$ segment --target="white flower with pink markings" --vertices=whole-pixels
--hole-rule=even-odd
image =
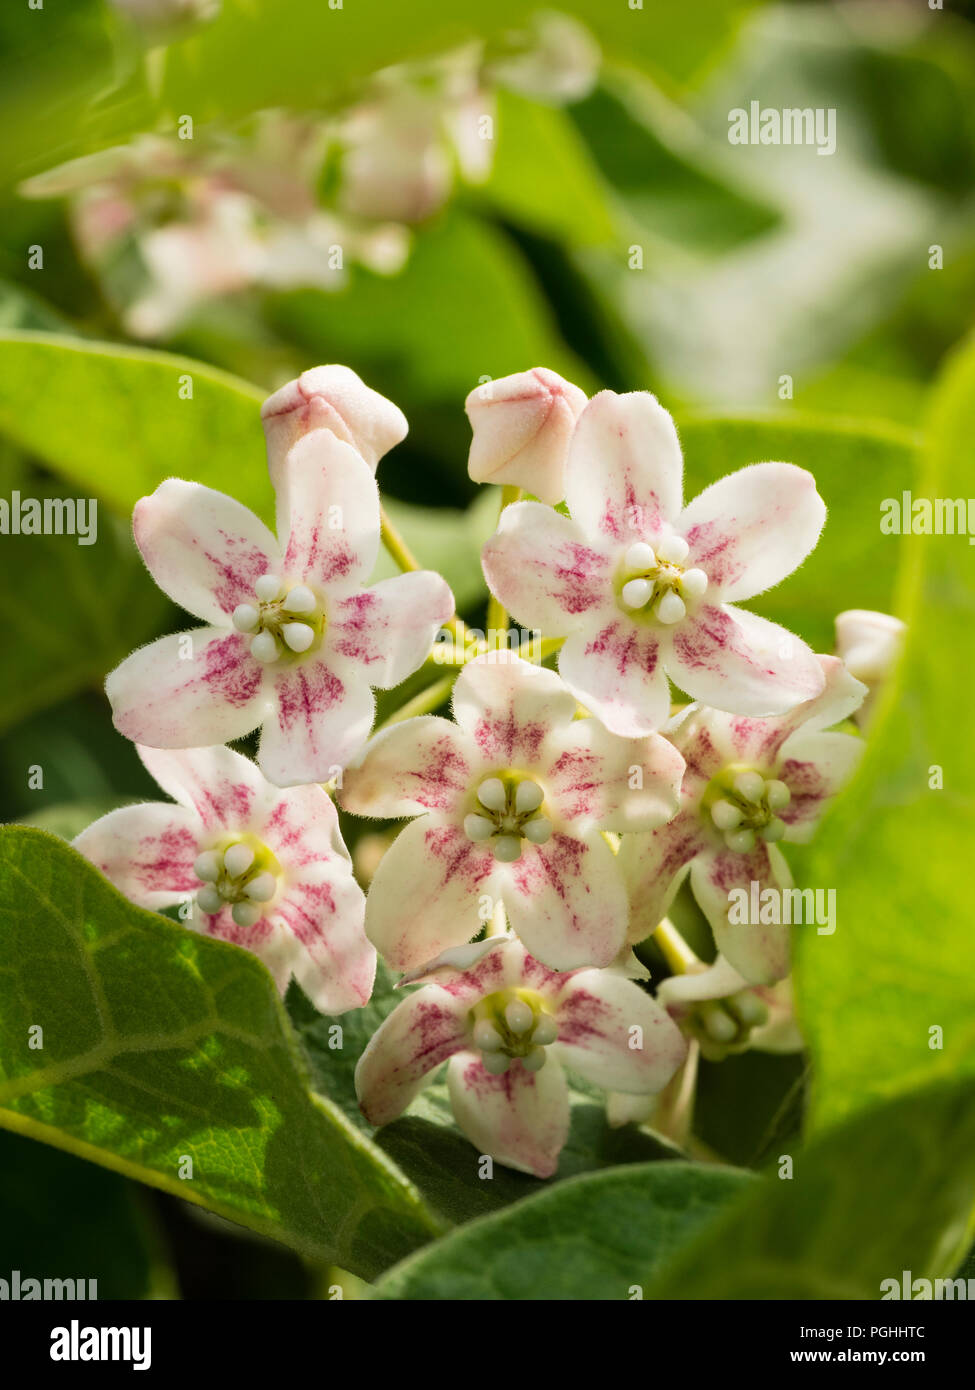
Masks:
[[[356,1068],[356,1088],[363,1114],[374,1124],[383,1126],[402,1114],[437,1067],[448,1061],[448,1088],[456,1122],[479,1151],[512,1168],[546,1178],[554,1173],[569,1131],[570,1103],[564,1066],[601,1088],[644,1097],[662,1090],[687,1055],[684,1038],[665,1010],[637,985],[615,971],[587,969],[558,974],[544,967],[514,938],[507,934],[449,952],[407,982],[423,984],[389,1015],[368,1044]]]
[[[501,902],[511,926],[535,957],[554,969],[611,964],[625,943],[628,906],[617,861],[602,831],[644,830],[663,824],[676,810],[684,761],[671,745],[656,734],[640,740],[619,739],[594,718],[576,719],[577,702],[556,674],[503,651],[480,656],[463,668],[453,690],[454,721],[428,715],[392,725],[373,739],[359,765],[346,771],[341,804],[354,813],[391,818],[416,817],[387,851],[371,884],[367,908],[367,934],[393,967],[407,971],[474,937]]]
[[[818,657],[824,682],[823,693],[776,718],[746,718],[694,704],[678,714],[665,731],[686,761],[679,814],[663,827],[624,839],[619,858],[630,890],[632,909],[630,940],[639,941],[657,928],[688,871],[692,893],[711,924],[719,952],[751,984],[771,984],[789,972],[789,925],[728,919],[732,890],[790,889],[793,881],[778,841],[808,842],[826,806],[852,774],[863,747],[860,737],[829,728],[849,717],[861,704],[866,690],[835,657]]]
[[[718,481],[685,507],[682,503],[682,456],[672,418],[648,392],[619,395],[606,391],[590,400],[575,426],[565,466],[567,516],[537,502],[520,502],[504,509],[497,531],[484,547],[483,566],[491,591],[519,622],[565,640],[559,658],[559,672],[575,696],[616,734],[637,738],[660,728],[670,713],[668,673],[683,691],[718,708],[749,715],[779,714],[822,691],[822,674],[812,650],[785,629],[734,605],[777,584],[800,564],[818,541],[826,511],[810,473],[787,463],[756,463]]]
[[[391,688],[419,669],[439,628],[453,613],[453,598],[443,578],[430,571],[415,571],[365,587],[377,557],[380,534],[379,497],[372,471],[352,447],[326,429],[315,429],[298,439],[279,466],[276,487],[278,540],[254,514],[230,497],[198,484],[170,478],[137,504],[134,515],[135,540],[154,579],[173,600],[209,624],[190,633],[165,637],[134,653],[109,675],[106,685],[117,729],[134,741],[160,748],[203,746],[243,736],[260,725],[259,766],[270,780],[281,785],[329,781],[365,744],[375,715],[372,687]]]
[[[267,965],[282,995],[293,977],[318,1008],[333,1015],[364,1005],[371,996],[377,957],[364,932],[364,896],[353,876],[350,857],[340,835],[335,807],[326,792],[316,784],[282,790],[270,784],[251,761],[222,746],[172,752],[143,747],[137,749],[148,771],[176,803],[150,803],[120,808],[97,820],[77,838],[74,845],[134,903],[154,909],[190,903],[189,923],[197,930],[250,950]]]

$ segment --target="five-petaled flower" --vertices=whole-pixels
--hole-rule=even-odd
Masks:
[[[189,903],[188,921],[194,928],[252,951],[267,965],[282,995],[293,976],[318,1008],[333,1015],[365,1004],[371,996],[377,957],[364,932],[364,895],[354,878],[333,802],[319,785],[282,789],[270,785],[251,761],[223,746],[173,752],[141,747],[137,749],[150,774],[178,803],[148,803],[116,809],[90,825],[74,843],[133,902],[154,909]]]
[[[593,398],[576,423],[566,463],[565,495],[570,517],[535,502],[520,502],[504,509],[496,534],[484,545],[483,567],[492,592],[520,622],[566,640],[559,657],[559,670],[569,689],[616,734],[637,738],[661,727],[670,711],[668,672],[683,691],[718,708],[749,715],[779,714],[822,691],[822,674],[812,650],[786,630],[732,603],[755,596],[791,573],[815,545],[826,517],[811,474],[787,463],[756,463],[714,483],[682,510],[682,457],[673,420],[649,393],[616,394],[606,391]]]
[[[160,748],[203,746],[239,737],[262,726],[258,765],[278,785],[329,781],[366,742],[375,714],[371,687],[388,688],[400,683],[424,662],[438,627],[453,614],[453,598],[443,578],[429,571],[410,572],[364,588],[377,557],[380,534],[379,496],[372,471],[352,447],[324,428],[299,437],[281,466],[276,488],[279,543],[262,521],[237,501],[202,485],[170,478],[137,504],[134,515],[135,540],[154,579],[172,599],[211,625],[186,634],[165,637],[131,655],[109,675],[106,685],[117,729],[134,741]]]
[[[664,827],[625,839],[618,857],[632,895],[630,941],[639,941],[658,927],[689,868],[691,890],[711,925],[719,951],[749,984],[768,984],[784,977],[789,971],[789,926],[782,920],[774,922],[729,919],[732,890],[791,889],[791,874],[776,841],[808,842],[828,800],[836,794],[851,773],[864,746],[858,736],[827,729],[854,713],[866,691],[836,657],[819,657],[825,684],[822,694],[779,717],[759,719],[736,716],[695,704],[675,715],[666,732],[686,761],[680,813]]]
[[[544,1178],[553,1175],[568,1134],[570,1105],[563,1065],[603,1089],[645,1096],[660,1091],[682,1063],[687,1050],[684,1038],[665,1010],[637,985],[616,971],[595,969],[558,973],[546,969],[508,934],[448,952],[406,982],[424,984],[389,1015],[365,1048],[356,1070],[356,1089],[364,1116],[382,1126],[402,1114],[435,1068],[449,1059],[448,1088],[456,1122],[479,1151],[508,1166]]]
[[[770,985],[752,985],[719,954],[709,966],[698,962],[697,967],[664,979],[657,988],[656,997],[680,1026],[699,1043],[703,1055],[710,1060],[720,1060],[729,1055],[749,1049],[774,1053],[788,1053],[801,1050],[803,1042],[795,1020],[791,980],[788,976]]]
[[[596,718],[575,719],[577,703],[556,674],[503,650],[478,657],[464,668],[453,689],[454,722],[429,715],[393,724],[372,740],[359,764],[345,772],[342,805],[357,814],[394,818],[420,816],[404,829],[384,857],[371,884],[367,907],[367,935],[394,968],[409,970],[474,937],[502,901],[511,926],[535,957],[554,969],[609,965],[623,947],[629,910],[616,858],[601,831],[645,830],[664,823],[677,809],[683,759],[662,736],[630,741],[611,734]]]

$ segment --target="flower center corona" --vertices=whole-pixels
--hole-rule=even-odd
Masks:
[[[194,861],[194,872],[203,884],[195,898],[202,912],[212,916],[230,904],[233,921],[242,928],[255,927],[278,889],[277,864],[270,852],[262,847],[255,848],[242,839],[224,846],[203,851]]]
[[[503,1075],[516,1059],[531,1073],[540,1070],[547,1060],[546,1047],[557,1039],[558,1028],[554,1017],[543,1009],[541,998],[528,990],[503,990],[483,998],[471,1012],[472,1044],[480,1053],[483,1066],[492,1075]]]
[[[475,842],[490,842],[495,858],[502,863],[514,862],[520,857],[523,838],[536,845],[547,843],[553,832],[552,821],[541,813],[544,796],[542,789],[536,782],[509,774],[487,778],[477,789],[477,810],[465,816],[464,829],[469,839]]]
[[[701,802],[703,810],[723,837],[728,848],[737,853],[749,853],[754,847],[757,835],[767,843],[782,839],[787,827],[776,813],[786,808],[792,798],[787,785],[779,780],[765,780],[760,773],[751,768],[725,767],[710,783]]]
[[[631,545],[624,556],[619,601],[624,610],[631,613],[643,611],[664,625],[672,625],[681,621],[692,603],[702,598],[708,588],[709,580],[704,570],[696,567],[684,570],[681,566],[689,553],[688,543],[680,536],[670,535],[660,541],[655,551],[648,543],[640,542]]]
[[[257,580],[255,587],[255,603],[242,603],[235,608],[232,617],[233,626],[240,632],[251,635],[250,652],[262,664],[271,664],[287,654],[301,655],[321,639],[325,624],[324,613],[315,594],[304,583],[289,588],[285,582],[273,574],[265,574]]]

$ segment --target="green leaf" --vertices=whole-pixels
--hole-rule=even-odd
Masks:
[[[507,217],[539,233],[582,247],[609,242],[614,236],[614,217],[608,199],[608,190],[568,111],[538,103],[505,91],[498,93],[497,151],[490,177],[484,188],[485,199]]]
[[[812,472],[830,512],[818,546],[800,568],[768,593],[744,605],[799,634],[821,653],[833,650],[835,614],[850,607],[893,611],[900,548],[896,539],[880,534],[880,501],[914,485],[917,460],[915,436],[893,425],[860,423],[800,414],[764,417],[692,417],[679,421],[686,468],[685,495],[689,500],[710,482],[749,463],[773,460],[793,463]]]
[[[735,1170],[678,1163],[654,1163],[579,1177],[520,1202],[503,1213],[478,1220],[390,1271],[377,1285],[376,1296],[383,1299],[478,1300],[628,1300],[650,1283],[664,1259],[712,1220],[721,1207],[749,1185],[748,1176]]]
[[[328,1101],[312,1096],[291,1029],[267,971],[253,956],[233,946],[206,938],[129,903],[70,847],[40,831],[8,826],[0,831],[0,978],[4,979],[0,1037],[0,1126],[37,1138],[184,1198],[322,1261],[336,1262],[367,1279],[438,1233],[438,1224],[394,1165]],[[43,1050],[31,1050],[29,1029],[43,1028]],[[192,1159],[192,1178],[178,1176],[186,1158]]]
[[[975,1186],[975,1084],[967,1082],[928,1088],[864,1112],[795,1155],[793,1177],[771,1176],[752,1189],[711,1228],[680,1251],[660,1276],[648,1296],[666,1299],[879,1299],[882,1279],[900,1279],[903,1269],[925,1279],[952,1275],[965,1252]]]
[[[602,84],[583,102],[571,108],[571,115],[601,172],[637,228],[678,245],[684,255],[690,250],[719,254],[764,233],[779,222],[779,212],[743,189],[739,171],[727,165],[727,150],[712,146],[709,138],[695,128],[686,112],[673,104],[649,82],[627,72],[605,73]]]
[[[6,678],[0,690],[0,732],[87,687],[99,688],[107,672],[132,650],[159,633],[171,606],[149,577],[127,531],[110,516],[95,514],[94,543],[80,544],[81,536],[68,534],[3,535],[0,547],[0,608],[7,637]],[[62,526],[71,514],[63,512],[60,490],[29,475],[18,480],[21,500],[56,501]],[[89,528],[92,514],[87,499],[71,499],[72,509],[81,500],[85,510],[74,514]],[[17,505],[13,491],[4,500]],[[44,761],[40,756],[25,761]]]
[[[229,493],[265,517],[272,511],[259,411],[265,392],[203,363],[161,352],[36,333],[0,333],[0,432],[37,456],[62,477],[124,514],[168,476],[188,477]],[[187,380],[192,381],[192,399],[180,398]],[[33,406],[39,395],[44,408]]]
[[[350,1120],[375,1137],[375,1142],[417,1186],[429,1204],[450,1221],[461,1223],[542,1191],[568,1177],[597,1169],[674,1158],[680,1152],[665,1140],[633,1126],[611,1129],[605,1119],[605,1094],[576,1082],[570,1086],[572,1117],[569,1139],[561,1154],[557,1177],[544,1182],[496,1164],[490,1182],[479,1175],[480,1155],[454,1124],[443,1069],[419,1095],[405,1116],[374,1132],[360,1114],[354,1086],[354,1067],[371,1036],[405,995],[396,989],[391,973],[380,963],[373,997],[365,1008],[336,1019],[318,1014],[297,988],[287,998],[290,1015],[306,1050],[316,1089],[343,1109]]]
[[[972,619],[975,592],[970,549],[964,536],[881,536],[879,544],[891,571],[900,553],[906,568],[896,606],[909,628],[901,669],[877,714],[862,768],[816,839],[807,881],[837,888],[837,930],[831,937],[800,933],[797,971],[798,1005],[815,1061],[813,1124],[824,1125],[865,1104],[940,1077],[975,1071],[975,973],[967,879],[975,826],[975,746],[966,733],[972,720],[967,678],[975,660]],[[917,498],[965,498],[970,492],[970,450],[975,427],[975,344],[956,355],[935,393]],[[868,497],[854,477],[850,483],[868,509],[859,513],[861,527],[883,498],[901,496],[885,477],[865,475]],[[882,562],[877,540],[867,534],[863,562],[865,587],[871,589],[870,569]],[[943,789],[930,786],[934,766],[943,769]],[[850,589],[850,605],[861,606],[859,589]]]
[[[543,364],[578,382],[585,389],[595,389],[583,366],[563,345],[550,308],[512,243],[498,229],[455,208],[424,230],[402,272],[391,279],[354,268],[345,287],[335,292],[302,291],[280,297],[273,325],[318,360],[360,363],[371,384],[399,402],[416,400],[450,404],[460,415],[466,395],[485,377],[495,378]]]
[[[0,1133],[0,1229],[3,1233],[4,1280],[17,1268],[22,1277],[96,1280],[98,1299],[168,1298],[176,1296],[173,1276],[161,1256],[161,1236],[143,1191],[115,1174],[12,1133]]]

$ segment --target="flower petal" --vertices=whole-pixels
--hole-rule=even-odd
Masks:
[[[251,511],[231,497],[200,484],[173,478],[163,482],[153,493],[137,502],[133,515],[134,537],[145,562],[157,585],[180,606],[207,622],[226,620],[240,602],[253,602],[256,579],[280,566],[280,550],[272,533]]]
[[[685,1059],[687,1048],[685,1040],[665,1009],[633,982],[609,971],[584,970],[574,974],[565,986],[555,1015],[559,1030],[556,1046],[564,1065],[603,1089],[632,1093],[655,1093],[661,1091]]]
[[[319,659],[296,664],[277,672],[274,685],[275,707],[262,726],[258,763],[264,775],[278,786],[329,781],[359,752],[368,738],[374,717],[375,701],[367,682],[347,664],[337,671]]]
[[[371,740],[357,766],[348,768],[344,774],[341,801],[343,808],[358,815],[391,818],[411,816],[426,811],[450,812],[456,808],[465,794],[472,775],[462,735],[453,722],[436,716],[422,716],[397,723],[380,732]]]
[[[578,523],[540,503],[520,502],[503,509],[497,531],[482,548],[482,567],[491,591],[521,624],[554,637],[566,635],[578,625],[579,615],[601,610],[610,599],[611,561],[603,551],[588,544]]]
[[[328,650],[359,667],[370,686],[387,689],[399,684],[420,667],[429,654],[437,632],[454,613],[453,595],[445,581],[433,571],[416,571],[389,578],[371,587],[336,600],[330,608],[327,641]]]
[[[521,857],[512,864],[499,865],[497,879],[510,925],[533,957],[553,970],[564,971],[592,965],[608,966],[624,946],[628,911],[626,895],[615,856],[597,830],[578,838],[556,832],[545,845],[535,846],[523,840]]]
[[[165,750],[139,745],[137,751],[142,762],[161,788],[179,803],[195,812],[206,830],[249,828],[267,801],[274,796],[274,790],[251,760],[222,745],[178,750]]]
[[[406,418],[394,404],[364,384],[355,372],[343,365],[329,364],[310,369],[272,394],[262,405],[261,417],[266,435],[269,471],[274,485],[290,449],[299,438],[317,428],[329,428],[337,437],[353,446],[374,472],[379,459],[406,436],[408,429]]]
[[[665,916],[685,876],[687,867],[693,859],[710,845],[711,839],[697,814],[685,811],[665,825],[646,834],[627,836],[622,841],[618,861],[630,901],[630,924],[628,939],[630,943],[639,942],[654,932]]]
[[[366,930],[369,939],[395,970],[412,970],[432,960],[448,948],[468,943],[484,925],[479,913],[479,896],[495,897],[491,890],[495,864],[490,848],[471,842],[462,831],[434,823],[428,815],[406,826],[383,857],[369,890],[366,912]]]
[[[201,827],[197,817],[184,807],[158,803],[120,808],[105,815],[84,830],[73,842],[75,848],[106,875],[127,898],[145,908],[158,908],[169,906],[196,892],[201,885],[192,868],[199,850]]]
[[[105,685],[116,728],[130,740],[153,747],[178,749],[213,745],[246,735],[260,723],[271,702],[264,688],[264,670],[249,652],[247,638],[225,629],[210,627],[164,637],[134,652],[108,675]]]
[[[695,898],[711,924],[718,951],[751,984],[769,984],[787,975],[790,967],[790,929],[788,925],[729,921],[730,896],[731,890],[743,890],[749,895],[752,882],[756,883],[760,902],[762,893],[769,888],[779,891],[792,886],[792,878],[785,859],[775,845],[758,843],[749,854],[738,854],[726,849],[705,853],[696,858],[691,867],[691,885]],[[745,914],[750,919],[750,904]]]
[[[709,778],[717,770],[712,761],[745,763],[771,771],[785,742],[800,730],[802,737],[846,719],[858,709],[866,693],[866,687],[853,677],[837,657],[817,656],[825,683],[821,693],[794,706],[782,715],[762,718],[733,715],[706,707],[693,706],[675,719],[671,736],[687,760],[691,772],[699,762],[702,777],[707,763]]]
[[[355,1071],[355,1085],[363,1115],[374,1125],[385,1125],[403,1113],[420,1089],[427,1075],[465,1046],[467,1032],[467,1006],[434,985],[427,985],[409,996],[390,1013],[370,1040],[360,1058]]]
[[[560,818],[575,823],[574,830],[593,826],[621,832],[649,830],[668,821],[678,810],[684,760],[671,743],[656,734],[640,740],[622,738],[610,732],[597,718],[577,719],[558,739],[560,751],[545,776],[546,789]]]
[[[448,1070],[448,1087],[454,1115],[464,1134],[481,1154],[491,1156],[506,1166],[544,1178],[554,1175],[558,1165],[558,1156],[568,1137],[570,1111],[567,1083],[556,1058],[550,1055],[541,1070],[532,1074],[516,1061],[502,1076],[492,1076],[485,1070],[479,1053],[463,1052],[452,1058]]]
[[[468,466],[469,475],[476,481],[518,485],[546,502],[559,503],[564,493],[564,463],[573,427],[587,400],[583,391],[546,368],[537,368],[477,386],[464,403],[473,431]]]
[[[400,981],[401,985],[414,982],[435,983],[456,998],[471,1004],[489,994],[506,989],[526,988],[553,999],[559,995],[565,978],[563,974],[550,970],[528,954],[523,945],[513,933],[508,932],[464,946],[449,948],[435,959]]]
[[[791,464],[774,462],[750,465],[714,482],[688,505],[677,522],[677,529],[691,547],[687,565],[702,568],[727,600],[748,599],[776,585],[798,567],[816,545],[825,521],[827,507],[817,492],[814,475]]]
[[[376,970],[376,953],[364,932],[365,896],[355,880],[347,857],[331,852],[328,843],[319,843],[314,854],[306,853],[301,862],[291,857],[283,865],[285,883],[281,898],[273,903],[269,916],[286,928],[288,944],[286,959],[290,972],[319,1011],[334,1015],[365,1005],[371,996]],[[310,793],[317,791],[328,802],[327,794],[319,787],[295,789]],[[299,808],[300,802],[291,803],[292,814]],[[307,845],[307,830],[302,835]]]
[[[547,737],[560,726],[571,723],[576,710],[576,701],[554,672],[533,664],[509,651],[499,650],[478,657],[463,668],[454,686],[452,708],[457,724],[474,741],[483,765],[532,768],[539,763]]]
[[[339,440],[330,430],[317,428],[297,441],[281,465],[277,487],[277,528],[284,551],[284,569],[287,578],[341,591],[366,582],[378,554],[380,531],[379,493],[371,470],[351,446]]]
[[[825,684],[819,660],[807,645],[785,629],[750,612],[729,605],[706,605],[682,622],[673,634],[665,661],[673,680],[693,697],[716,708],[749,715],[776,715],[818,695]]]
[[[788,739],[782,750],[776,776],[788,786],[792,798],[788,806],[777,813],[787,826],[785,840],[802,843],[808,842],[830,799],[837,794],[853,774],[865,748],[862,739],[846,733],[808,733],[804,730]]]
[[[566,468],[566,499],[569,511],[588,537],[596,537],[620,546],[655,535],[679,514],[682,501],[682,455],[673,419],[649,392],[636,392],[619,395],[605,390],[594,397],[580,415],[571,443]]]
[[[575,697],[614,733],[626,738],[642,738],[660,728],[670,715],[670,689],[661,659],[661,643],[655,631],[625,618],[620,614],[595,631],[591,628],[571,635],[561,649],[558,662],[560,675]]]

